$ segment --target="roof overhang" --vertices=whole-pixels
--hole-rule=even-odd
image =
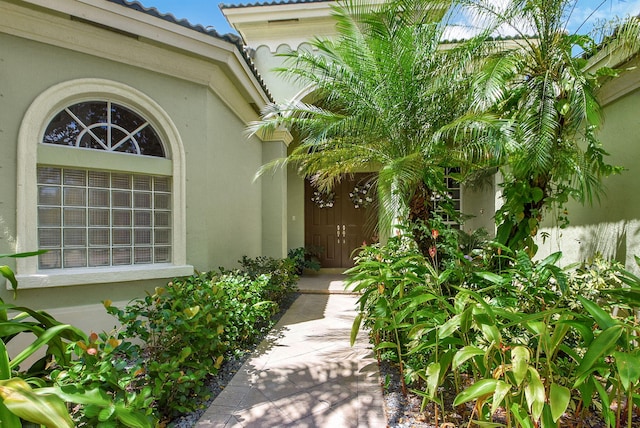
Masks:
[[[110,1],[100,0],[22,0],[16,3],[0,0],[0,32],[90,54],[210,86],[237,115],[247,122],[255,119],[258,110],[270,100],[270,96],[255,68],[244,52],[241,44],[228,36],[213,36]],[[171,54],[180,56],[181,64],[166,60]]]

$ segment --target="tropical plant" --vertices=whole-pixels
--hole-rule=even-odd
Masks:
[[[483,120],[473,122],[467,115],[448,129],[460,133],[460,125],[474,124],[474,133],[481,134],[490,128],[493,135],[501,135],[494,141],[493,150],[502,167],[504,204],[495,216],[498,223],[497,241],[516,249],[525,248],[531,256],[538,249],[533,239],[547,209],[556,205],[560,226],[566,225],[568,218],[563,206],[571,197],[588,204],[600,196],[602,177],[621,172],[621,168],[606,164],[606,153],[596,136],[602,121],[596,92],[605,77],[614,76],[617,72],[607,67],[589,68],[588,57],[597,51],[606,48],[588,35],[568,33],[568,24],[577,3],[572,0],[511,0],[506,3],[481,0],[462,0],[464,4],[487,29],[507,28],[517,36],[487,57],[486,65],[476,76],[473,88],[473,109]],[[617,47],[637,36],[637,25],[629,24],[615,36]],[[488,114],[495,114],[494,127],[478,126],[487,124]],[[576,49],[589,55],[575,55]]]
[[[262,121],[251,124],[250,131],[268,133],[285,127],[299,133],[302,142],[284,159],[278,160],[262,169],[290,164],[322,191],[328,191],[345,175],[368,169],[378,171],[372,182],[380,207],[380,226],[384,236],[394,224],[428,220],[433,210],[433,202],[438,194],[446,202],[445,166],[461,166],[462,158],[458,152],[467,150],[468,160],[475,151],[462,145],[453,146],[455,139],[435,138],[436,131],[464,113],[468,106],[468,79],[474,53],[486,48],[474,40],[442,50],[441,43],[446,26],[445,16],[451,2],[446,0],[430,1],[397,0],[374,6],[369,2],[342,2],[333,8],[338,36],[333,40],[316,39],[311,44],[313,49],[285,53],[285,67],[278,69],[280,73],[315,90],[309,102],[295,101],[269,105],[262,111]]]

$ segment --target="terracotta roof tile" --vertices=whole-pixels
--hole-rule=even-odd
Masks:
[[[205,27],[200,24],[192,24],[186,19],[178,19],[173,14],[160,12],[154,7],[146,7],[136,0],[105,0],[128,8],[129,8],[163,20],[189,29],[230,43],[236,46],[238,50],[270,100],[274,100],[262,77],[258,71],[244,46],[241,38],[237,35],[229,33],[225,34],[221,34],[211,27]],[[304,1],[328,1],[326,0],[301,0]]]
[[[219,5],[220,9],[246,8],[247,7],[273,6],[278,5],[299,4],[308,3],[320,3],[334,1],[336,0],[278,0],[276,1],[268,1],[248,3],[232,4],[228,4],[222,3]]]

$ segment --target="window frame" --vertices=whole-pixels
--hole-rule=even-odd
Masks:
[[[101,156],[110,156],[118,162],[111,162],[107,169],[133,173],[140,172],[135,164],[140,161],[148,163],[143,169],[159,170],[172,177],[172,217],[173,223],[171,263],[83,268],[39,270],[37,258],[32,257],[16,259],[17,277],[21,288],[33,288],[131,281],[190,275],[194,268],[186,263],[186,221],[184,149],[178,130],[168,114],[150,97],[138,90],[122,83],[103,79],[88,78],[69,81],[55,85],[41,93],[32,103],[25,114],[18,135],[16,228],[17,232],[16,252],[34,251],[38,247],[37,232],[37,219],[27,213],[37,213],[37,194],[36,173],[38,164],[70,167],[82,165],[86,168],[92,168],[91,162],[96,164],[94,151]],[[156,158],[120,153],[112,153],[80,148],[60,147],[41,143],[44,133],[49,123],[58,112],[72,104],[94,100],[114,102],[132,110],[147,120],[157,133],[165,147],[166,158]],[[70,150],[74,150],[75,156],[67,156]],[[113,164],[119,165],[112,169]]]

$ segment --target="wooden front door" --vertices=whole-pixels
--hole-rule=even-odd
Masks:
[[[305,184],[305,246],[317,248],[321,250],[320,262],[322,267],[331,268],[347,268],[353,266],[353,251],[363,245],[363,241],[370,245],[373,237],[365,235],[365,226],[368,216],[373,215],[373,209],[366,207],[366,203],[356,206],[349,195],[356,187],[361,188],[366,184],[369,174],[357,174],[351,179],[345,179],[333,189],[333,199],[320,196],[307,180]],[[370,190],[368,195],[374,198],[374,190]]]

